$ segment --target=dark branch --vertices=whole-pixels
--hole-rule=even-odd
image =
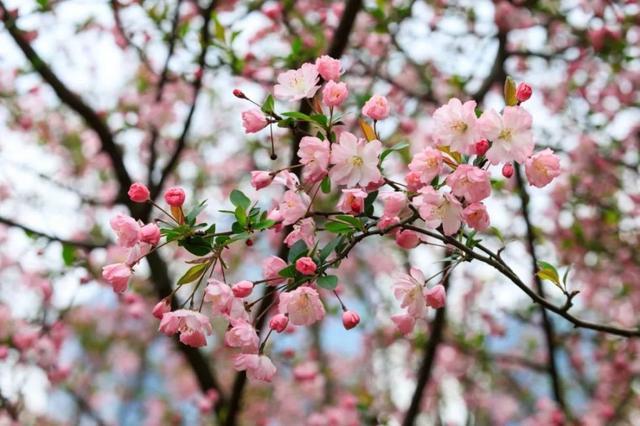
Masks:
[[[53,236],[18,223],[10,219],[4,217],[0,217],[0,223],[8,226],[18,228],[24,230],[26,233],[41,237],[52,242],[58,242],[63,244],[85,249],[90,250],[100,248],[104,248],[108,245],[104,243],[100,244],[86,241],[69,240],[55,236]]]

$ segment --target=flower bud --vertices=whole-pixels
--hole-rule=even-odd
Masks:
[[[359,324],[360,320],[360,319],[359,315],[355,312],[351,311],[346,310],[348,311],[343,312],[342,319],[343,325],[346,330],[349,330],[355,327]]]
[[[140,239],[144,242],[153,245],[157,245],[161,237],[160,229],[153,222],[144,226],[140,230]]]
[[[246,95],[240,90],[238,89],[234,89],[233,91],[233,95],[238,98],[242,99],[246,99]]]
[[[173,207],[181,207],[184,203],[186,197],[183,189],[178,187],[168,188],[164,195],[164,198],[167,204]]]
[[[518,85],[516,95],[517,100],[521,103],[526,101],[531,97],[532,93],[532,88],[526,83],[523,82]]]
[[[158,319],[162,319],[163,315],[166,313],[171,311],[171,307],[169,298],[165,298],[156,304],[152,310],[152,315]]]
[[[252,292],[254,284],[250,281],[244,280],[235,284],[231,287],[233,293],[235,297],[239,298],[243,298],[249,296]]]
[[[490,147],[488,140],[484,139],[483,139],[475,143],[475,151],[476,155],[481,156],[485,155],[485,154],[488,150]]]
[[[251,171],[251,185],[257,190],[259,190],[270,185],[273,180],[273,176],[269,172],[265,171]]]
[[[141,203],[148,201],[150,197],[150,192],[148,188],[144,185],[140,183],[133,183],[128,191],[128,195],[132,202]]]
[[[297,271],[304,275],[312,275],[316,272],[317,266],[313,260],[309,257],[302,257],[296,261],[295,267]]]
[[[277,315],[273,316],[269,322],[269,327],[273,330],[279,333],[283,332],[287,328],[288,322],[289,322],[288,317],[283,314],[275,314]]]
[[[502,173],[505,178],[509,178],[513,176],[514,170],[514,168],[512,164],[510,163],[508,163],[504,165],[502,169]]]
[[[439,284],[434,287],[428,290],[427,291],[425,296],[426,304],[432,308],[436,309],[444,307],[446,299],[446,290],[442,284]]]

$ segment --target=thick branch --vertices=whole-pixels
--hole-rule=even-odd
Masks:
[[[32,234],[50,241],[55,242],[59,242],[63,244],[85,249],[90,250],[98,248],[102,248],[106,247],[106,244],[99,244],[86,241],[69,240],[55,236],[53,236],[18,223],[10,219],[4,217],[0,217],[0,223],[8,226],[17,228],[21,229],[30,234]]]

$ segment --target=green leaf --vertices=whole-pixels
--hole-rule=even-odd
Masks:
[[[274,99],[272,95],[268,95],[261,108],[263,112],[267,113],[268,114],[272,114],[274,111],[275,103]]]
[[[351,225],[355,228],[360,230],[364,230],[364,227],[362,223],[358,218],[348,215],[337,215],[336,217],[335,215],[335,220],[345,222]]]
[[[322,288],[329,290],[334,290],[337,286],[338,282],[338,278],[336,276],[332,275],[326,275],[328,276],[323,276],[318,278],[316,281],[317,285]]]
[[[283,277],[290,278],[291,278],[295,277],[296,269],[295,270],[295,265],[290,265],[280,270],[278,274]]]
[[[298,259],[308,253],[308,248],[304,240],[299,240],[289,249],[288,258],[288,262],[291,263],[295,262]]]
[[[338,237],[330,241],[326,246],[322,248],[319,254],[320,261],[322,262],[330,256],[331,254],[342,241],[342,237]]]
[[[409,143],[401,143],[393,146],[384,150],[380,156],[380,161],[382,162],[389,155],[393,152],[395,151],[399,151],[409,146]]]
[[[290,111],[292,112],[286,112],[282,113],[283,116],[292,118],[297,120],[310,122],[315,120],[313,120],[309,115],[299,112],[295,111]]]
[[[244,229],[247,223],[247,217],[245,208],[238,206],[235,211],[235,216],[239,224]]]
[[[230,195],[230,200],[234,206],[239,207],[240,207],[245,210],[250,206],[251,202],[249,198],[242,192],[238,190],[233,190]]]
[[[373,204],[375,201],[377,197],[379,192],[378,191],[374,191],[370,193],[369,193],[365,199],[364,206],[364,213],[369,216],[373,215],[374,211],[374,207]]]
[[[321,183],[321,188],[322,192],[326,194],[330,193],[331,189],[331,182],[329,178],[329,176],[325,176]]]
[[[63,244],[62,251],[62,258],[64,262],[65,266],[69,266],[73,265],[74,262],[76,257],[76,251],[75,247],[69,244]]]
[[[192,267],[179,279],[177,284],[180,285],[186,284],[194,281],[201,277],[205,271],[209,263],[201,263],[203,264],[198,264]]]
[[[542,261],[538,261],[538,270],[536,274],[540,279],[544,280],[548,280],[552,282],[557,286],[561,288],[560,278],[557,270],[554,266],[546,262]]]
[[[330,232],[334,233],[343,234],[347,234],[353,232],[354,230],[352,226],[346,223],[329,221],[325,225],[325,229]]]
[[[571,269],[571,265],[569,265],[566,270],[564,274],[563,275],[562,282],[565,288],[566,288],[567,283],[567,279]]]
[[[194,225],[198,215],[199,215],[206,205],[206,200],[204,200],[196,206],[189,211],[185,218],[187,223],[191,225],[192,226]]]
[[[212,250],[212,245],[210,241],[202,237],[196,236],[192,236],[180,241],[179,245],[183,247],[188,251],[193,254],[197,256],[203,256],[209,254]]]

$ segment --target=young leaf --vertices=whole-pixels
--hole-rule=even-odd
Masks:
[[[296,268],[295,270],[295,265],[290,265],[286,267],[279,271],[279,275],[283,277],[289,278],[293,278],[295,276]]]
[[[194,266],[187,270],[185,274],[179,279],[177,284],[180,285],[186,284],[194,281],[198,279],[205,271],[208,265],[207,263],[202,263]]]
[[[561,287],[560,279],[558,273],[557,269],[552,265],[546,262],[542,261],[538,261],[538,271],[536,274],[540,279],[544,280],[548,280],[554,283],[556,286]]]
[[[65,266],[71,266],[75,260],[76,256],[76,251],[74,246],[67,244],[63,244],[62,251],[62,256]]]
[[[268,95],[261,108],[264,113],[270,114],[274,112],[275,103],[274,99],[272,95]]]
[[[377,137],[373,128],[365,121],[361,119],[358,120],[361,129],[365,138],[367,141],[371,141],[377,139]]]
[[[336,276],[332,275],[326,275],[328,276],[323,276],[318,278],[316,281],[317,285],[322,288],[329,290],[334,290],[337,286],[338,282],[338,278]]]
[[[401,143],[393,146],[384,150],[381,155],[380,158],[381,163],[385,158],[393,152],[395,151],[399,151],[409,146],[409,144],[407,143]]]
[[[326,194],[330,193],[331,189],[331,182],[329,178],[329,176],[325,176],[321,183],[321,188],[322,192]]]
[[[249,198],[242,192],[238,190],[233,190],[230,195],[230,200],[234,206],[239,207],[240,207],[245,210],[250,206],[251,202]]]
[[[288,262],[291,263],[295,262],[299,258],[308,253],[308,248],[306,244],[303,240],[299,240],[289,249],[288,258]]]
[[[515,81],[509,76],[507,76],[504,86],[504,94],[505,102],[507,106],[513,106],[517,105],[517,99],[516,95],[517,91]]]
[[[333,233],[344,234],[350,233],[354,231],[354,229],[348,224],[340,222],[339,222],[330,221],[325,224],[325,229],[328,231]]]
[[[337,237],[330,242],[324,247],[320,250],[319,257],[322,263],[323,261],[329,257],[329,256],[336,248],[342,241],[342,237]]]

